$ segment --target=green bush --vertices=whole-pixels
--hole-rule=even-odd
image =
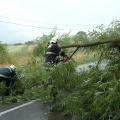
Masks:
[[[35,64],[29,62],[29,64],[18,69],[18,79],[15,86],[13,86],[11,96],[3,98],[1,98],[1,103],[5,102],[7,103],[16,102],[22,100],[28,100],[39,99],[45,102],[51,102],[52,104],[51,110],[57,110],[62,111],[64,115],[69,114],[74,116],[75,120],[97,120],[95,119],[104,120],[119,120],[120,118],[120,75],[120,64],[119,60],[120,56],[119,48],[120,44],[114,44],[110,43],[112,44],[108,44],[97,46],[92,48],[82,49],[87,52],[94,51],[99,53],[103,58],[100,58],[96,66],[89,66],[89,70],[85,71],[86,70],[81,70],[80,72],[76,71],[76,63],[71,60],[69,62],[61,63],[56,66],[45,66],[44,64],[40,64],[36,66]],[[120,31],[120,26],[119,21],[114,21],[111,26],[107,29],[103,31],[103,26],[98,27],[98,30],[95,30],[89,34],[89,39],[86,39],[86,41],[91,40],[91,42],[107,39],[112,39],[119,38]],[[108,62],[104,69],[101,69],[99,65],[102,61],[104,57],[104,62]],[[4,84],[0,84],[0,93],[2,93],[2,87],[4,90]]]
[[[5,46],[6,45],[3,45],[0,41],[0,63],[2,64],[9,61],[9,58],[7,50]]]

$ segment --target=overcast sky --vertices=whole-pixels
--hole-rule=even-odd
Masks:
[[[27,41],[30,41],[34,39],[43,35],[43,33],[47,35],[48,34],[52,31],[55,26],[57,27],[57,33],[61,35],[63,33],[68,33],[71,29],[71,34],[75,34],[79,31],[87,31],[93,29],[97,26],[104,24],[102,25],[107,26],[114,20],[120,20],[120,11],[119,13],[120,7],[120,0],[0,0],[0,41],[2,41],[2,43],[16,43],[20,42],[23,43]]]

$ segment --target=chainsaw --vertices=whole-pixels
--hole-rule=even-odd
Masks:
[[[63,59],[63,62],[68,62],[73,56],[79,48],[80,47],[77,47],[74,52],[69,56],[71,57],[65,57],[67,58]]]

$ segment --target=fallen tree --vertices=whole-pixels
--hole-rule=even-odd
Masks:
[[[73,44],[62,46],[61,47],[61,48],[65,48],[76,47],[80,48],[81,47],[86,47],[95,46],[108,43],[120,43],[120,39],[117,39],[113,40],[106,40],[94,42],[90,43],[82,44]]]

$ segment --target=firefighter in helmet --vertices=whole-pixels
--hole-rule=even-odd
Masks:
[[[68,57],[67,56],[64,51],[62,51],[60,47],[59,47],[57,43],[58,43],[58,39],[55,37],[53,37],[49,42],[47,46],[45,57],[46,57],[46,61],[44,62],[51,64],[58,64],[59,60],[59,59],[56,58],[59,56],[59,55],[64,57]]]
[[[6,86],[6,90],[4,94],[2,95],[8,96],[10,93],[10,88],[9,87],[15,83],[16,77],[16,66],[14,65],[9,65],[11,66],[7,67],[0,68],[0,82],[5,82]]]

